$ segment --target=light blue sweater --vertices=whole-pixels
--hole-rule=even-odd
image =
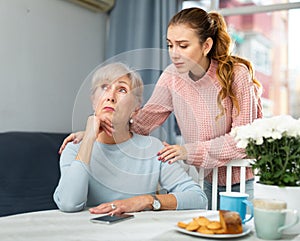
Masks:
[[[143,136],[134,134],[132,138],[125,142],[119,144],[111,145],[103,144],[99,142],[94,143],[90,164],[88,165],[80,161],[75,160],[80,144],[69,143],[66,147],[61,156],[60,161],[61,177],[58,185],[54,193],[54,200],[60,210],[67,212],[74,212],[82,210],[86,206],[96,206],[102,203],[120,199],[124,199],[139,195],[155,193],[159,183],[161,188],[165,189],[170,193],[174,194],[177,200],[177,209],[202,209],[206,208],[207,200],[205,193],[201,190],[200,186],[192,180],[178,163],[170,164],[159,161],[156,153],[163,148],[162,143],[156,138],[149,136]]]

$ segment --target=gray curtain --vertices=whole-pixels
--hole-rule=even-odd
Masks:
[[[168,22],[171,18],[181,7],[181,0],[116,0],[114,8],[111,10],[108,25],[108,36],[106,50],[106,56],[107,62],[121,61],[138,70],[142,76],[145,86],[144,103],[148,100],[159,77],[162,72],[170,62],[168,55],[166,43],[166,34]],[[152,135],[156,136],[162,140],[166,140],[170,143],[175,143],[174,121],[174,117],[172,114],[161,128],[157,129]]]

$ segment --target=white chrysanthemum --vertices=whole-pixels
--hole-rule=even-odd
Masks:
[[[258,145],[262,145],[264,138],[268,140],[274,140],[281,139],[283,135],[287,135],[293,137],[300,136],[300,118],[296,120],[292,117],[288,115],[280,115],[272,117],[256,119],[250,124],[233,128],[230,134],[234,137],[234,138],[237,143],[237,147],[242,148],[246,148],[250,140],[252,140]]]
[[[237,142],[237,147],[240,148],[244,148],[245,149],[247,147],[248,143],[249,142],[245,140],[241,140]]]
[[[263,143],[263,139],[264,138],[260,137],[256,139],[255,138],[255,143],[258,145],[262,145]]]

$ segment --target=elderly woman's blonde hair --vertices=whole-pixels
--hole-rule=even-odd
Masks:
[[[141,77],[139,73],[138,73],[134,70],[129,68],[128,66],[123,63],[119,62],[114,63],[108,64],[98,69],[94,74],[92,80],[92,85],[91,90],[92,94],[94,94],[97,88],[101,86],[103,82],[104,83],[111,83],[116,80],[124,76],[126,76],[130,79],[131,83],[131,90],[137,99],[137,100],[140,106],[141,105],[143,100],[143,82]]]

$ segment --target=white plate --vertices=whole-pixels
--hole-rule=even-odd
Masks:
[[[182,233],[194,236],[201,237],[217,239],[237,238],[244,236],[250,233],[251,231],[251,227],[247,225],[243,225],[243,233],[237,234],[205,234],[194,231],[189,231],[185,229],[181,228],[180,229],[177,225],[176,228],[176,230]]]

